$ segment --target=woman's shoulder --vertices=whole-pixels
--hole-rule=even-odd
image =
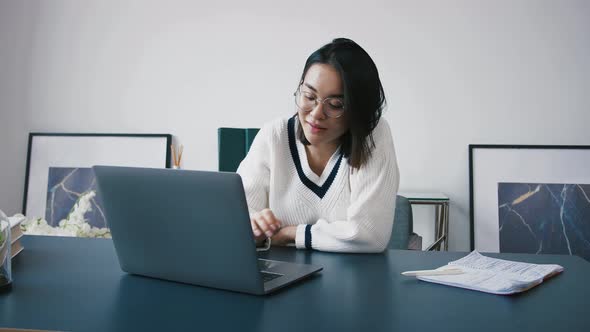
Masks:
[[[392,134],[388,122],[383,118],[381,118],[372,133],[374,145],[369,158],[360,169],[361,171],[376,172],[381,172],[385,164],[397,164],[395,151]]]
[[[381,117],[375,128],[372,133],[373,137],[376,141],[377,143],[377,140],[392,140],[391,130],[387,120],[385,118]]]
[[[287,128],[288,122],[290,118],[286,117],[282,117],[280,118],[276,118],[266,122],[262,127],[263,128],[269,128],[273,130],[286,130]]]
[[[277,118],[272,120],[265,123],[260,129],[259,133],[270,139],[278,139],[286,135],[288,128],[288,124],[289,118]]]
[[[391,130],[387,120],[382,117],[374,129],[372,135],[373,141],[375,145],[372,155],[377,155],[385,153],[387,154],[391,153],[395,153],[394,150],[393,138]]]

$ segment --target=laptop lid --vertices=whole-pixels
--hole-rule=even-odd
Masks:
[[[264,293],[263,283],[259,274],[254,239],[250,225],[247,204],[240,176],[235,173],[101,166],[94,166],[98,190],[104,204],[104,211],[122,271],[129,273],[217,288],[256,294]]]

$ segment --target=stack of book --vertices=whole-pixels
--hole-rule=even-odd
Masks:
[[[22,215],[18,214],[8,218],[10,222],[11,230],[11,258],[13,258],[21,252],[24,248],[20,240],[23,235],[23,231],[21,230],[20,225],[26,218]]]

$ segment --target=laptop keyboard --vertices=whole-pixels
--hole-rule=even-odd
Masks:
[[[262,277],[263,282],[267,282],[275,279],[284,275],[281,274],[264,271],[260,271],[261,279]]]

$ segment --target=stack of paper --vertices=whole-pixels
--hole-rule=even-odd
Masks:
[[[467,256],[455,261],[450,262],[447,266],[442,267],[436,270],[442,270],[450,268],[457,268],[463,271],[463,274],[424,276],[419,276],[416,278],[425,281],[496,294],[511,294],[525,291],[541,283],[546,279],[554,275],[563,271],[563,266],[552,264],[534,264],[497,259],[484,256],[474,250]]]
[[[20,240],[23,235],[23,233],[20,227],[21,222],[22,222],[26,219],[24,215],[20,214],[17,214],[8,218],[10,223],[11,231],[11,258],[13,258],[23,250],[24,248],[22,245]]]

